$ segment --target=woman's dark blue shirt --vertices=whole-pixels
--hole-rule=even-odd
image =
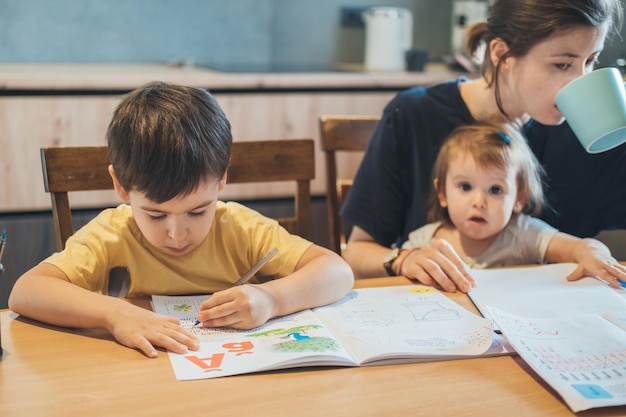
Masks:
[[[426,202],[432,187],[432,167],[443,139],[457,127],[474,121],[460,94],[459,83],[466,80],[462,78],[429,87],[416,87],[401,92],[387,105],[358,171],[341,213],[344,219],[368,232],[379,243],[385,246],[405,241],[409,233],[426,223]],[[622,145],[610,151],[598,154],[587,154],[566,123],[559,126],[546,126],[531,121],[525,127],[525,134],[531,148],[546,171],[546,198],[552,210],[545,210],[540,217],[561,231],[582,237],[592,237],[602,230],[626,228],[626,145]]]

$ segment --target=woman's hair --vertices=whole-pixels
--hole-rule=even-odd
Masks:
[[[496,102],[501,113],[507,115],[503,108],[499,92],[499,71],[501,63],[509,57],[523,57],[536,45],[556,33],[561,33],[579,27],[600,27],[607,24],[607,33],[618,32],[621,27],[623,19],[623,12],[621,0],[496,0],[490,10],[487,22],[479,22],[469,27],[467,33],[467,50],[473,57],[482,44],[488,45],[493,39],[502,39],[510,49],[495,63],[491,62],[489,48],[487,47],[482,58],[482,74],[489,86],[495,85]]]
[[[437,181],[439,190],[435,190],[431,193],[428,205],[428,218],[430,222],[441,221],[447,224],[452,224],[447,208],[441,206],[438,197],[438,192],[445,192],[446,178],[451,160],[459,154],[472,157],[478,167],[483,169],[494,168],[505,170],[511,170],[515,173],[517,189],[517,199],[523,203],[522,213],[532,215],[538,214],[545,204],[542,183],[544,172],[522,134],[517,130],[487,123],[478,122],[473,124],[460,126],[451,133],[445,140],[439,152],[433,168],[433,180]]]
[[[160,203],[181,195],[187,195],[195,191],[202,181],[221,180],[230,162],[232,140],[230,124],[214,97],[204,89],[157,82],[152,82],[127,94],[115,110],[106,135],[113,169],[121,185],[128,191],[134,190],[144,193],[148,199]]]

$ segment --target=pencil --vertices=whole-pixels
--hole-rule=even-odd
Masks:
[[[278,253],[278,248],[274,247],[256,264],[245,274],[233,285],[236,286],[242,285],[249,281],[270,259]]]
[[[4,255],[4,247],[7,243],[7,233],[6,229],[2,231],[2,235],[0,235],[0,262],[2,262],[2,255]]]
[[[278,253],[278,248],[274,247],[258,262],[245,274],[233,285],[235,286],[239,286],[244,284],[250,280],[268,261]],[[199,320],[196,320],[194,327],[201,323]]]
[[[6,243],[6,230],[3,230],[2,234],[0,236],[0,272],[3,272],[3,268],[4,269],[1,263]]]

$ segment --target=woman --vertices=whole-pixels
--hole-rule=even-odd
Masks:
[[[468,37],[468,45],[473,53],[485,44],[481,78],[469,81],[462,78],[430,87],[418,87],[400,93],[387,106],[360,167],[341,214],[354,227],[348,243],[346,256],[357,277],[381,276],[392,272],[394,263],[399,261],[411,263],[416,257],[415,251],[405,260],[406,253],[389,247],[407,240],[408,233],[426,223],[426,202],[431,182],[430,172],[442,141],[456,127],[478,121],[501,123],[522,127],[531,147],[547,173],[547,198],[552,210],[544,210],[541,217],[563,232],[583,237],[593,236],[602,229],[626,228],[626,176],[626,145],[602,154],[586,154],[555,105],[554,98],[559,89],[574,79],[593,70],[608,34],[621,25],[622,8],[620,0],[495,0],[487,22],[473,26]],[[430,257],[443,258],[442,262],[424,263],[419,267],[405,269],[422,271],[409,276],[427,284],[449,285],[449,281],[466,286],[469,276],[461,260],[449,251],[444,240],[431,249]]]

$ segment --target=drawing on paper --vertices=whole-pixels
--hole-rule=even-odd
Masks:
[[[177,304],[173,306],[173,308],[174,312],[179,313],[188,313],[192,311],[193,307],[192,305],[185,303],[181,303],[183,304]]]
[[[319,325],[304,325],[283,329],[273,329],[266,331],[248,334],[249,337],[258,337],[279,336],[280,341],[272,345],[273,349],[280,352],[302,352],[306,351],[319,352],[323,352],[336,351],[340,349],[340,345],[333,339],[328,337],[314,336],[308,334],[308,331],[323,327]]]
[[[559,336],[559,330],[555,328],[551,329],[544,328],[535,322],[531,320],[513,319],[509,321],[508,317],[502,319],[503,325],[511,326],[509,329],[517,333],[524,333],[531,336],[538,336],[555,337]]]
[[[489,327],[482,327],[470,333],[461,336],[461,338],[466,340],[471,345],[481,346],[486,344],[489,345],[492,343],[492,329]]]
[[[166,310],[164,313],[168,315],[172,315],[181,318],[187,318],[191,315],[197,313],[200,309],[199,305],[202,300],[196,300],[192,299],[186,300],[167,300],[167,299],[163,301],[163,305]]]
[[[442,305],[435,301],[431,301],[417,300],[419,301],[405,303],[402,305],[410,311],[416,321],[433,321],[456,320],[460,319],[460,313],[456,310],[443,307]]]

